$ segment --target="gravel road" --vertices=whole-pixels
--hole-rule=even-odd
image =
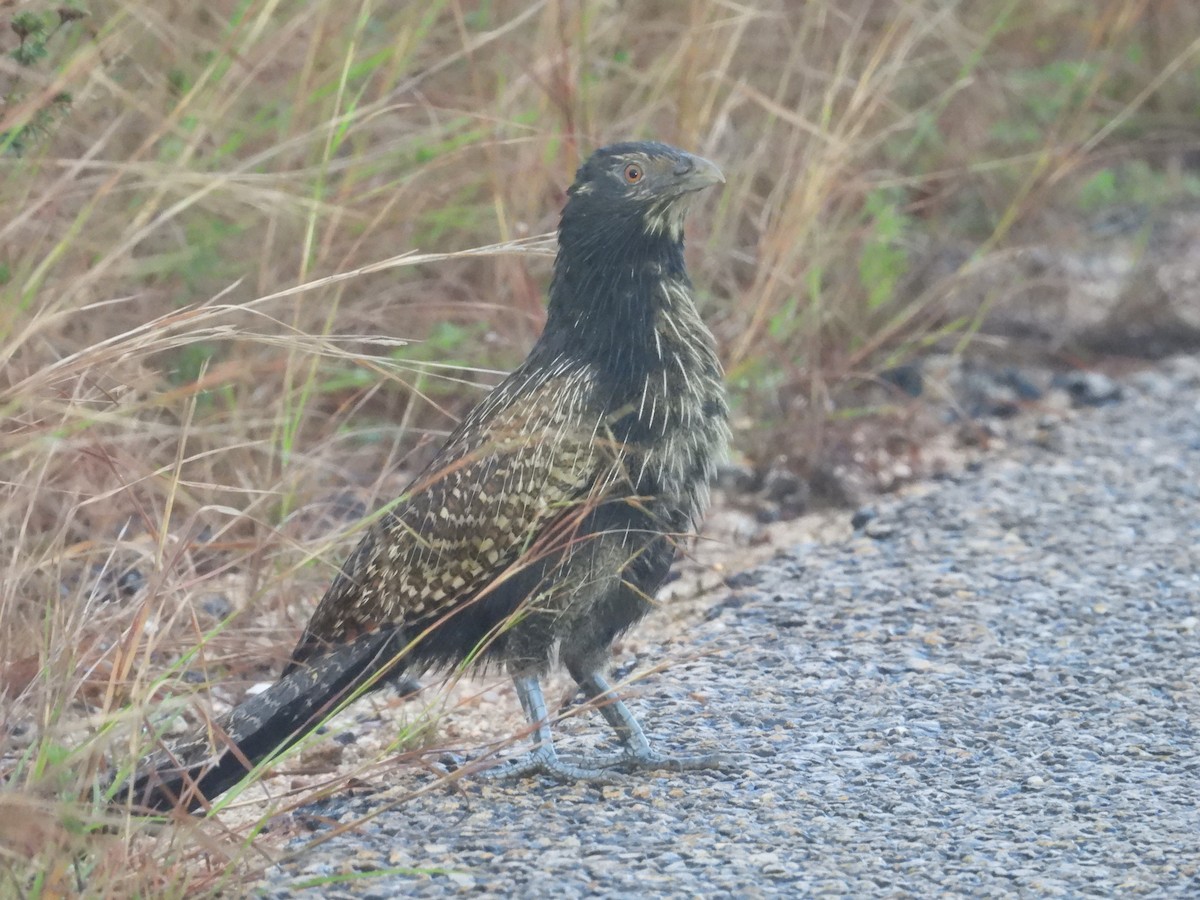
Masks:
[[[266,896],[379,897],[467,894],[573,897],[936,896],[1200,896],[1200,666],[1196,650],[1200,603],[1200,359],[1180,358],[1123,380],[1121,402],[1072,414],[971,472],[887,503],[848,541],[792,547],[769,564],[736,577],[706,617],[661,653],[670,666],[637,682],[633,704],[649,733],[671,748],[725,748],[732,756],[728,771],[636,777],[604,786],[464,779],[457,788],[438,787],[319,844],[330,825],[288,841],[285,858],[260,887]],[[306,812],[347,822],[434,780],[428,772],[401,770],[383,793],[333,797]],[[602,727],[595,716],[562,724],[560,747],[578,750]],[[652,669],[662,657],[646,656],[637,668]]]

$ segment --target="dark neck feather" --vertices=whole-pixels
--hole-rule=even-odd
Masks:
[[[661,366],[654,332],[656,316],[664,302],[660,285],[666,278],[687,283],[682,240],[647,232],[641,215],[618,216],[608,211],[600,217],[577,212],[568,205],[559,228],[559,247],[550,293],[547,323],[538,347],[545,353],[575,357],[596,367],[603,379],[611,384],[615,395],[639,393],[646,377]]]

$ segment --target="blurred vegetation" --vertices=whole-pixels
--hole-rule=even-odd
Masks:
[[[557,212],[579,159],[599,144],[632,137],[666,140],[719,161],[729,178],[689,219],[689,263],[736,392],[740,451],[759,454],[766,430],[786,427],[796,458],[818,460],[839,384],[868,377],[966,324],[940,318],[933,290],[903,292],[926,237],[968,237],[985,256],[1062,206],[1087,211],[1126,199],[1157,201],[1199,192],[1200,7],[1191,0],[777,0],[620,3],[616,0],[431,0],[425,3],[315,0],[98,0],[62,5],[33,1],[0,9],[0,458],[4,561],[0,568],[0,720],[55,723],[74,705],[107,715],[126,702],[148,703],[168,661],[208,633],[187,600],[229,570],[247,573],[241,603],[257,610],[270,652],[282,652],[344,550],[346,536],[310,511],[349,485],[370,508],[399,488],[398,470],[523,353],[539,330]],[[0,891],[45,896],[61,888],[87,830],[39,805],[46,827],[28,853],[43,876],[8,867]],[[92,861],[91,875],[130,892],[182,891],[185,852],[166,868],[150,866],[129,830]],[[10,802],[43,804],[22,793],[87,755],[45,738],[31,750],[0,753]],[[78,571],[110,571],[118,558],[154,573],[148,601],[97,604]],[[233,636],[210,637],[206,664],[226,672],[246,650]],[[198,534],[226,554],[213,574],[193,545]],[[39,677],[18,684],[13,661],[25,661]]]

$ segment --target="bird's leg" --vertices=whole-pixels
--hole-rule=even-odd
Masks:
[[[719,754],[684,755],[674,756],[653,751],[638,721],[599,672],[592,672],[577,680],[586,697],[594,704],[617,734],[624,748],[619,754],[590,760],[583,766],[564,762],[558,757],[553,743],[545,701],[538,679],[533,675],[514,675],[513,681],[525,715],[534,727],[534,746],[526,755],[487,771],[491,777],[522,777],[535,774],[542,774],[560,781],[611,781],[614,770],[661,769],[678,771],[721,767],[723,760]]]
[[[539,681],[535,675],[513,675],[513,681],[521,704],[527,718],[534,727],[534,747],[524,756],[487,771],[490,777],[522,777],[534,774],[543,774],[560,781],[590,780],[595,781],[611,780],[612,774],[603,768],[585,768],[565,763],[558,757],[553,743],[546,705]]]
[[[605,678],[596,670],[576,680],[585,695],[597,708],[616,733],[624,748],[620,754],[592,761],[592,765],[600,769],[662,769],[689,770],[720,767],[723,763],[720,754],[681,755],[677,756],[662,754],[652,749],[640,725],[626,705],[615,693]]]

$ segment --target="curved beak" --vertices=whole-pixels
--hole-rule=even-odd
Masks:
[[[674,172],[678,180],[678,186],[681,192],[688,192],[701,190],[712,185],[725,182],[725,177],[719,168],[712,162],[702,157],[686,153],[681,155],[675,167]]]

